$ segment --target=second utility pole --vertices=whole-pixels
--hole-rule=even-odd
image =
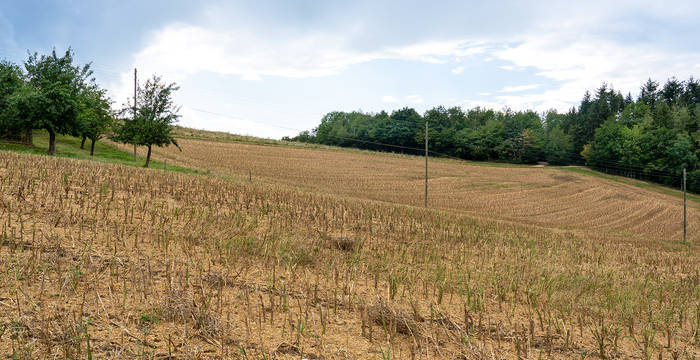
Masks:
[[[687,232],[686,233],[687,224],[687,218],[686,213],[687,209],[686,188],[686,170],[687,169],[683,168],[683,180],[682,178],[683,184],[682,183],[683,193],[683,240],[684,244],[687,240],[686,238]]]
[[[428,121],[426,121],[425,124],[425,190],[424,205],[427,209],[428,205]]]
[[[134,72],[134,105],[133,116],[133,120],[134,122],[136,118],[137,100],[137,70],[135,67]],[[137,152],[137,146],[134,140],[134,162],[136,162]]]

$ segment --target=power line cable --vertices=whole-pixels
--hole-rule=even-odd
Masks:
[[[594,167],[609,168],[623,172],[631,172],[640,173],[647,176],[663,177],[668,178],[677,178],[679,175],[667,171],[651,169],[641,165],[636,165],[612,160],[598,161],[595,162],[605,166],[600,166],[592,164]],[[418,152],[424,152],[424,149],[412,147],[378,142],[330,134],[324,135],[335,139],[368,144]],[[302,129],[288,127],[256,121],[244,120],[256,124],[287,130],[298,132],[307,131]],[[108,77],[116,78],[117,76],[122,77],[122,73],[99,66],[90,65],[92,69],[104,73],[109,73]],[[192,110],[213,115],[229,118],[236,120],[243,120],[227,114],[224,114],[196,108],[187,106]],[[466,161],[464,159],[428,149],[429,154],[438,155],[442,157],[460,161]],[[239,100],[245,103],[254,103],[254,99],[239,97]],[[278,104],[273,104],[269,102],[265,104],[269,106],[279,107],[284,105]],[[204,92],[215,93],[204,88]],[[579,155],[579,160],[587,160]]]
[[[425,151],[423,149],[412,147],[378,142],[354,138],[331,134],[327,134],[327,136],[335,139],[342,140],[358,142],[376,145],[402,149],[407,150],[412,150],[420,152]],[[242,120],[226,114],[225,114],[208,111],[206,110],[189,107],[191,109],[196,111],[237,120]],[[286,127],[267,123],[257,122],[250,121],[254,123],[282,129],[295,131],[299,132],[306,131],[301,129]],[[450,155],[440,154],[443,155],[448,156]]]
[[[635,170],[627,169],[628,164],[611,161],[597,161],[606,166],[599,166],[593,165],[594,167],[615,169],[620,172],[628,172],[633,171],[648,176],[652,176],[670,179],[676,179],[679,175],[664,171],[650,169],[634,164]],[[424,151],[424,149],[413,147],[385,143],[348,137],[335,134],[325,134],[325,136],[338,140],[348,141],[400,149],[405,150],[411,150],[419,153]],[[233,116],[201,109],[189,107],[191,109],[200,112],[233,119],[238,120],[242,120]],[[292,128],[273,124],[250,121],[251,122],[267,126],[288,130],[300,132],[305,131],[297,128]],[[435,151],[429,149],[428,153],[459,161],[467,160],[461,158]],[[582,156],[580,158],[585,160]]]

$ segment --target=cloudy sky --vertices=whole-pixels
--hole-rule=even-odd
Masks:
[[[140,79],[156,74],[181,85],[176,101],[182,105],[181,125],[275,138],[315,127],[325,113],[335,110],[389,111],[410,105],[421,112],[435,105],[546,110],[553,108],[564,111],[579,102],[585,90],[593,90],[605,81],[625,93],[637,94],[639,85],[649,77],[663,81],[672,76],[684,79],[700,76],[700,5],[697,1],[651,2],[633,1],[531,1],[332,1],[137,1],[3,0],[0,4],[0,58],[21,63],[29,51],[48,52],[54,47],[61,52],[71,45],[80,63],[92,62],[98,80],[121,105],[133,90],[133,67],[138,68]]]

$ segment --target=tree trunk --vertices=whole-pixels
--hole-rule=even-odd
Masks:
[[[148,149],[147,153],[146,162],[144,167],[148,168],[150,160],[151,154],[151,145],[148,145]]]
[[[137,158],[137,146],[134,142],[133,147],[133,152],[134,162],[136,162]]]
[[[33,144],[33,129],[30,127],[25,129],[25,133],[24,142],[26,145],[32,146]]]
[[[86,140],[87,137],[84,135],[83,134],[82,139],[80,149],[84,149],[84,147]]]
[[[90,152],[90,156],[93,156],[94,154],[95,145],[96,141],[95,139],[91,139],[91,145]]]
[[[51,155],[55,155],[56,153],[56,133],[52,130],[48,130],[49,134],[49,145],[48,154]]]

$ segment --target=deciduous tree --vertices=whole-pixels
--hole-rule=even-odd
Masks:
[[[31,127],[35,129],[45,129],[49,134],[49,146],[48,153],[53,156],[56,152],[56,135],[75,133],[80,126],[79,117],[81,108],[80,95],[83,86],[88,82],[92,72],[89,65],[78,66],[73,64],[73,51],[69,48],[63,56],[58,56],[55,49],[48,55],[31,54],[25,64],[29,84],[33,89],[32,114],[29,114]]]

